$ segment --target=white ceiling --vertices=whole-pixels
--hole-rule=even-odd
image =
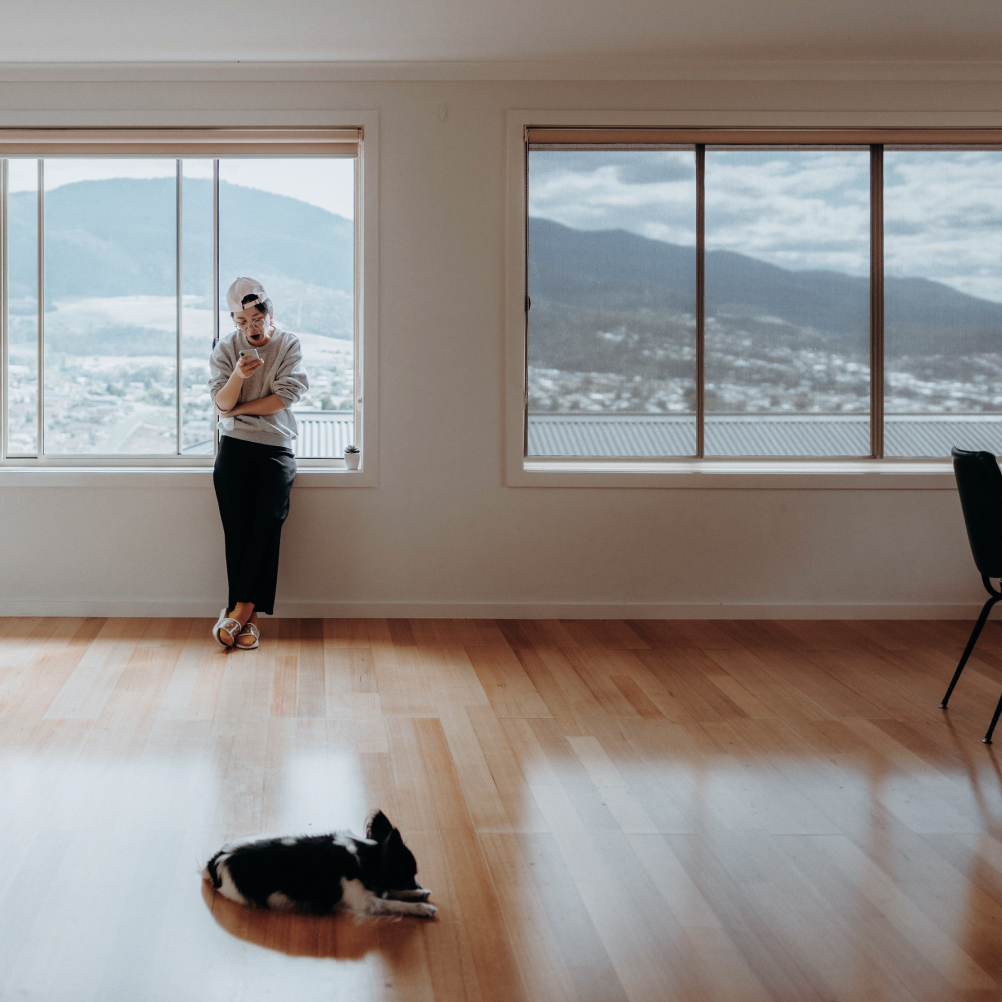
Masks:
[[[414,61],[702,59],[835,60],[997,60],[1002,58],[1002,0],[675,0],[341,0],[284,0],[244,0],[240,4],[206,0],[91,0],[6,0],[0,8],[2,39],[0,62],[181,61]]]

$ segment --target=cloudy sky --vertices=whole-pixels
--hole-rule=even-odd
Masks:
[[[350,159],[302,159],[220,160],[220,175],[223,180],[299,199],[351,219],[354,213],[354,161]],[[143,160],[133,159],[106,160],[96,159],[48,159],[45,165],[45,185],[49,190],[74,181],[122,177],[139,178],[174,177],[176,168],[174,160],[160,159]],[[10,160],[9,165],[9,191],[37,190],[36,160]],[[212,160],[187,159],[184,163],[184,176],[212,178]]]
[[[706,157],[706,248],[737,251],[794,270],[829,269],[865,276],[869,269],[869,154],[865,151],[708,151]],[[970,294],[1002,302],[1002,152],[885,151],[885,270],[888,275],[931,278]],[[628,151],[535,151],[530,154],[529,213],[581,229],[621,228],[655,239],[689,245],[695,244],[695,164],[692,150]]]

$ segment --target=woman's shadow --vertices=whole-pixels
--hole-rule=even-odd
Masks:
[[[383,953],[391,967],[398,967],[394,960],[403,961],[414,945],[413,940],[420,937],[421,922],[380,919],[358,919],[342,912],[320,917],[248,907],[234,903],[216,892],[207,881],[202,881],[202,896],[213,918],[222,929],[239,939],[292,956],[357,960],[375,950]]]

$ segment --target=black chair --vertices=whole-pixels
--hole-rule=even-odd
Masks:
[[[951,682],[940,706],[945,709],[955,686],[973,650],[993,606],[1002,599],[1002,591],[993,588],[990,578],[1002,579],[1002,472],[994,455],[986,451],[966,451],[955,447],[951,450],[959,494],[973,557],[989,596],[978,618]],[[983,742],[990,744],[994,730],[1002,712],[1001,697]]]

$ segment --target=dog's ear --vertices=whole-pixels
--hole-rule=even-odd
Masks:
[[[367,824],[366,833],[367,837],[381,843],[394,831],[393,827],[389,820],[382,811],[377,811],[370,819]]]
[[[393,828],[379,846],[379,880],[383,889],[398,891],[418,888],[415,878],[417,866],[414,856],[404,843],[399,830]]]
[[[404,844],[399,829],[391,828],[387,834],[380,841],[380,853],[381,865],[384,869],[389,866],[394,866],[409,853]]]

